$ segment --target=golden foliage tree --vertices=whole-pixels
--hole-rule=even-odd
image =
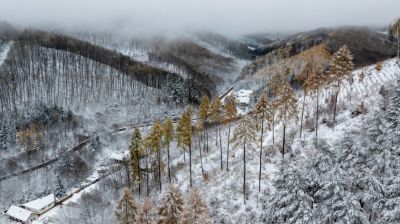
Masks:
[[[297,106],[297,99],[293,90],[291,86],[290,85],[289,81],[285,81],[281,87],[278,91],[276,102],[277,106],[278,113],[278,117],[282,125],[283,125],[282,156],[284,159],[285,147],[286,133],[286,129],[288,122],[293,121],[291,120],[297,121],[297,113],[298,115]],[[287,73],[286,78],[288,74],[289,73]]]
[[[399,18],[394,21],[393,22],[389,27],[389,36],[391,40],[394,40],[394,38],[397,42],[397,57],[400,62],[400,18]]]
[[[216,145],[218,145],[218,139],[219,137],[220,156],[220,161],[221,171],[223,168],[223,164],[222,145],[221,130],[222,110],[222,104],[220,99],[218,96],[213,99],[211,104],[210,113],[211,121],[217,123],[216,140]]]
[[[199,114],[198,112],[199,117],[203,123],[205,126],[210,113],[210,104],[208,96],[204,96],[199,107]],[[203,131],[203,136],[205,136],[206,140],[206,147],[207,153],[209,152],[208,137],[208,135],[207,128],[204,128]]]
[[[158,174],[159,189],[161,192],[162,187],[161,174],[161,154],[162,136],[163,132],[161,124],[159,120],[156,120],[152,127],[150,135],[150,141],[151,149],[155,152],[157,153]]]
[[[132,136],[131,139],[130,148],[129,146],[130,154],[130,164],[131,170],[132,180],[134,183],[138,184],[139,196],[141,193],[141,181],[140,162],[140,158],[143,152],[142,139],[140,129],[136,127]]]
[[[232,141],[234,148],[238,149],[236,148],[242,147],[243,149],[243,188],[244,204],[246,203],[246,147],[248,148],[247,149],[254,150],[254,146],[258,140],[257,138],[254,121],[250,116],[247,116],[240,120],[239,124],[235,129],[233,135]]]
[[[264,128],[270,129],[272,124],[273,112],[273,107],[272,103],[268,98],[267,94],[265,92],[261,94],[261,95],[255,106],[253,111],[256,119],[260,121],[261,123],[260,127],[261,131],[260,136],[260,148],[259,169],[259,193],[261,190],[261,178],[262,164],[263,146],[263,142]]]
[[[184,211],[184,201],[183,196],[181,192],[178,187],[171,185],[170,185],[169,189],[165,193],[163,197],[161,206],[158,211],[158,217],[157,224],[178,224],[180,223],[182,219],[182,215]]]
[[[193,108],[189,107],[182,113],[179,123],[177,131],[178,131],[178,145],[183,147],[183,149],[188,148],[189,152],[189,158],[190,178],[190,186],[192,186],[192,163],[191,159],[192,135],[192,128],[191,124],[192,114],[192,109]]]
[[[200,192],[197,188],[192,188],[189,194],[185,209],[182,215],[182,220],[180,224],[209,224],[213,223],[211,218],[210,215],[209,209]]]
[[[229,150],[231,126],[231,122],[237,117],[237,111],[235,99],[233,95],[229,95],[226,99],[226,101],[224,109],[224,116],[223,120],[224,124],[228,124],[228,132],[227,151],[227,162],[226,166],[227,166],[226,170],[229,171]]]
[[[352,71],[354,67],[352,54],[345,44],[343,46],[339,48],[337,52],[333,55],[333,58],[328,71],[329,79],[329,83],[335,90],[336,91],[335,96],[335,101],[333,115],[333,128],[334,128],[336,120],[336,114],[338,97],[340,90],[341,85],[344,79],[348,79],[352,74],[351,71]]]
[[[174,130],[173,123],[171,118],[168,118],[164,121],[162,129],[163,131],[163,142],[167,147],[167,165],[169,182],[171,185],[171,177],[170,152],[170,144],[173,140],[174,136]]]
[[[134,201],[130,191],[129,188],[124,188],[123,191],[123,195],[119,202],[118,203],[117,208],[115,213],[117,218],[117,222],[120,224],[129,224],[136,223],[137,213],[137,207]]]

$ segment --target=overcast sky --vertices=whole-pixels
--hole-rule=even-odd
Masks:
[[[238,35],[261,32],[290,31],[306,30],[320,27],[344,25],[386,25],[396,17],[400,16],[400,0],[0,0],[0,19],[23,27],[28,26],[41,27],[48,26],[56,28],[86,28],[114,30],[120,33],[143,34],[178,34],[185,31],[206,30],[217,32],[227,35]]]

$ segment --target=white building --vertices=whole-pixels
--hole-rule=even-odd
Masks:
[[[253,90],[248,90],[242,89],[234,93],[234,96],[236,100],[237,105],[243,107],[245,107],[249,105],[250,103],[250,99],[253,92]]]
[[[51,194],[44,197],[40,198],[37,199],[24,204],[21,207],[31,211],[35,213],[40,215],[41,214],[47,210],[54,206],[55,202],[55,198],[54,194]]]
[[[6,213],[7,217],[8,215],[10,219],[24,224],[29,224],[31,223],[38,218],[38,215],[33,212],[17,206],[13,205],[8,209],[8,210]]]

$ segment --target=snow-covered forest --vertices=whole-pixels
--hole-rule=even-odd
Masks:
[[[153,224],[212,224],[248,223],[289,224],[311,223],[320,224],[396,224],[400,221],[400,18],[379,26],[334,26],[321,23],[318,29],[304,29],[300,26],[290,32],[283,30],[231,33],[221,28],[221,33],[204,29],[185,29],[172,35],[167,32],[147,34],[123,31],[124,23],[119,20],[111,27],[104,26],[81,28],[42,26],[25,26],[0,21],[0,223],[65,224]]]

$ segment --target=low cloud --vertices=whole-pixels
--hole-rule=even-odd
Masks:
[[[120,34],[139,35],[171,35],[182,34],[188,31],[207,30],[229,35],[240,35],[252,33],[266,32],[296,31],[343,25],[385,25],[399,15],[400,0],[271,0],[67,0],[0,0],[0,19],[22,27],[109,30]]]

